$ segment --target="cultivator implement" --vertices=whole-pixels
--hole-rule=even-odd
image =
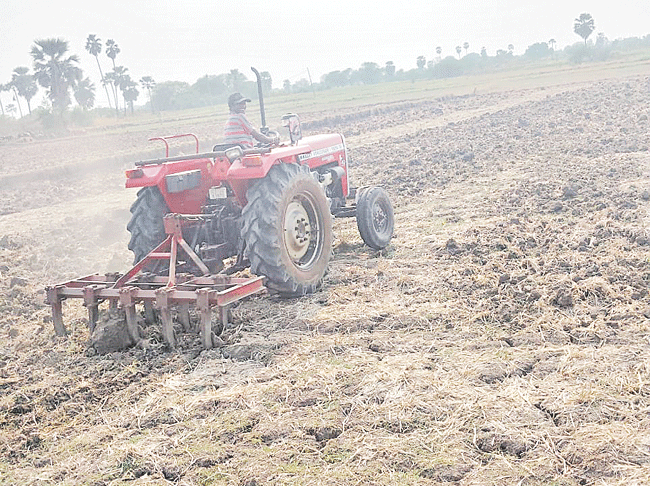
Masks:
[[[190,307],[196,307],[199,317],[199,328],[203,348],[213,347],[212,332],[212,313],[216,310],[222,329],[227,325],[229,306],[235,302],[264,290],[264,277],[238,278],[223,274],[210,274],[209,268],[183,239],[181,227],[184,221],[197,219],[195,215],[187,216],[176,214],[169,214],[163,219],[167,238],[125,274],[113,273],[103,275],[95,274],[47,287],[47,303],[51,306],[55,334],[64,337],[67,333],[63,320],[63,301],[69,298],[82,298],[88,311],[88,322],[90,333],[94,331],[99,315],[99,305],[107,301],[110,309],[122,309],[125,314],[128,332],[133,342],[137,343],[140,339],[137,323],[136,305],[143,305],[146,321],[155,322],[155,310],[159,311],[163,338],[166,344],[171,347],[177,345],[173,329],[172,310],[176,309],[178,318],[185,331],[191,331],[190,320]],[[158,262],[166,262],[169,266],[168,274],[163,276],[143,271]],[[190,264],[203,275],[197,276],[190,273],[177,273],[177,269]]]

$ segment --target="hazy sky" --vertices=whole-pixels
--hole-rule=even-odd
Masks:
[[[219,74],[237,68],[253,80],[250,66],[270,72],[275,86],[280,87],[284,78],[294,82],[310,73],[313,80],[318,81],[321,75],[334,70],[359,67],[365,61],[375,62],[382,66],[392,60],[398,69],[412,69],[420,55],[433,59],[436,46],[443,47],[443,55],[455,55],[455,47],[469,41],[471,52],[479,52],[484,45],[490,55],[512,43],[516,54],[522,54],[530,44],[555,38],[558,49],[581,40],[573,31],[573,20],[585,11],[595,18],[596,32],[603,32],[610,39],[650,34],[650,0],[587,1],[575,0],[554,1],[496,0],[456,2],[437,0],[412,0],[397,2],[338,0],[254,0],[237,2],[232,0],[142,0],[107,2],[80,2],[76,0],[0,0],[0,83],[8,82],[15,66],[33,66],[29,52],[35,39],[61,37],[69,42],[70,52],[78,55],[84,71],[99,88],[99,76],[94,58],[83,49],[88,34],[96,34],[103,42],[113,38],[121,50],[115,63],[126,66],[134,80],[150,74],[157,82],[176,80],[192,83],[205,74]],[[100,58],[105,72],[110,70],[110,59],[103,54]]]

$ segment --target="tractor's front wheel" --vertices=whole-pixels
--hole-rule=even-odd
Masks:
[[[155,186],[151,187],[144,187],[138,191],[136,200],[132,205],[130,209],[132,216],[127,226],[127,230],[131,233],[131,238],[127,247],[134,253],[134,264],[139,262],[152,250],[165,240],[166,236],[163,220],[164,216],[169,213],[169,209],[158,187]]]
[[[267,286],[287,296],[298,296],[314,292],[321,284],[330,260],[332,243],[332,218],[323,189],[312,176],[307,166],[281,163],[272,167],[267,176],[259,181],[247,191],[248,203],[242,211],[243,220],[242,235],[246,244],[246,251],[253,273],[267,277]]]
[[[358,230],[364,242],[370,247],[376,250],[381,250],[388,246],[392,237],[394,229],[394,215],[392,205],[386,191],[379,187],[371,187],[364,190],[360,195],[357,202],[356,214]]]

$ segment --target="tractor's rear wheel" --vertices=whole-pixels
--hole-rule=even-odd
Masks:
[[[127,247],[134,253],[134,264],[139,262],[152,250],[165,240],[166,236],[164,227],[163,218],[170,211],[158,187],[154,187],[144,187],[138,191],[136,200],[132,205],[130,209],[132,216],[127,226],[127,230],[131,233],[131,238]]]
[[[242,235],[246,243],[246,251],[253,273],[267,277],[267,286],[286,296],[298,296],[314,292],[321,284],[330,260],[332,243],[332,218],[323,189],[312,176],[307,166],[281,163],[272,167],[267,176],[256,183],[247,192],[248,203],[242,211],[243,220]]]

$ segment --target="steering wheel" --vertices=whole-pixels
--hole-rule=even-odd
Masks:
[[[280,140],[280,136],[278,132],[273,130],[269,130],[264,133],[265,136],[277,139],[278,141]],[[264,148],[273,146],[274,144],[270,143],[260,142],[255,146],[261,147],[265,147]]]

